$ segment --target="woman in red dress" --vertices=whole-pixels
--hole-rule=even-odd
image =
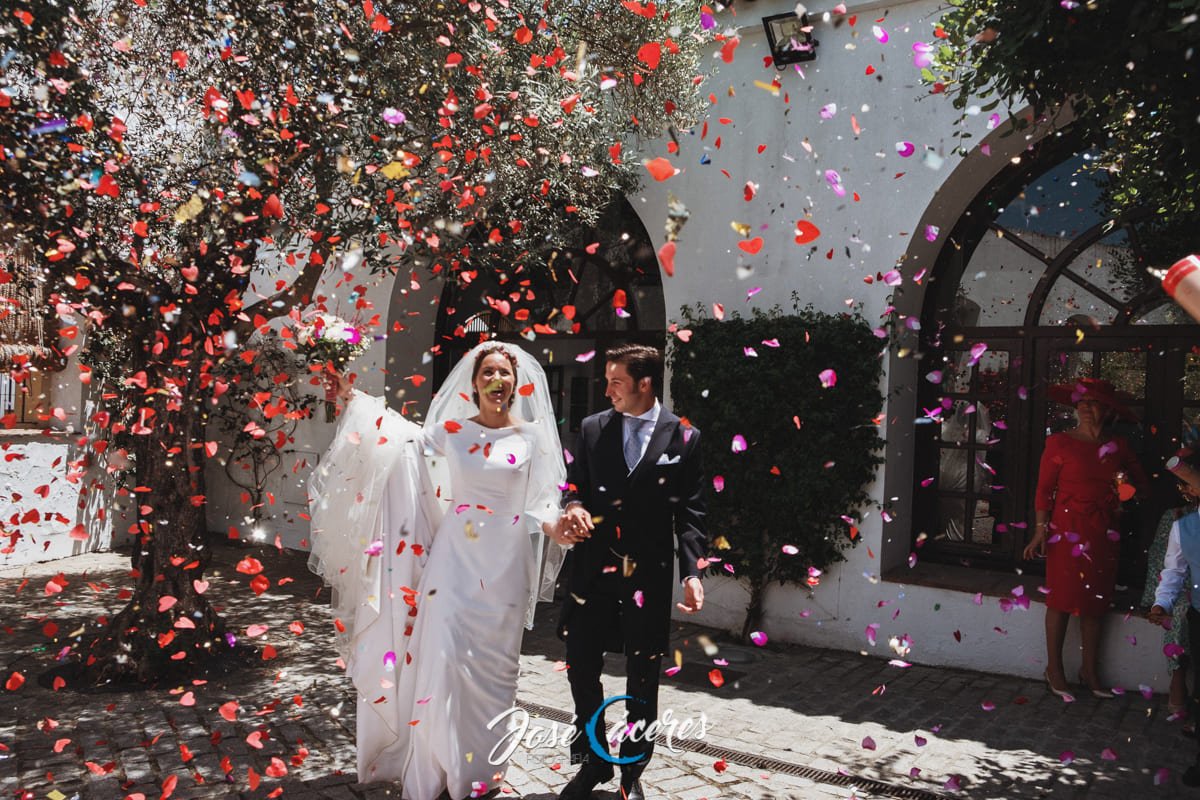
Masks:
[[[1069,696],[1062,654],[1069,619],[1073,614],[1080,617],[1082,653],[1079,681],[1098,697],[1113,697],[1100,683],[1097,663],[1104,614],[1108,611],[1115,584],[1120,546],[1119,517],[1121,501],[1148,490],[1149,484],[1141,466],[1125,439],[1106,433],[1106,424],[1116,416],[1136,419],[1109,381],[1085,378],[1072,386],[1051,386],[1050,399],[1075,405],[1077,424],[1072,430],[1052,435],[1046,440],[1038,476],[1035,535],[1024,551],[1024,558],[1047,557],[1045,626],[1047,647],[1046,679],[1050,689],[1063,698]]]

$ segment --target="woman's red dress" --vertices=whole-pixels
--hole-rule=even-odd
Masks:
[[[1098,616],[1109,610],[1116,579],[1120,542],[1118,526],[1119,508],[1116,479],[1117,473],[1122,472],[1139,493],[1147,491],[1148,482],[1137,458],[1123,438],[1116,437],[1104,443],[1086,442],[1064,433],[1050,435],[1046,441],[1040,464],[1036,497],[1036,510],[1051,512],[1047,533],[1046,606],[1060,611],[1088,616]]]

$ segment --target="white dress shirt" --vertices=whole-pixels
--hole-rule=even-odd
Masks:
[[[1155,604],[1170,612],[1178,596],[1183,589],[1189,566],[1183,552],[1180,540],[1179,522],[1175,521],[1171,527],[1160,580],[1155,595]],[[1200,592],[1193,591],[1193,607],[1200,596]]]

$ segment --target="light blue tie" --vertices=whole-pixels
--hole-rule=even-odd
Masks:
[[[632,472],[640,460],[642,453],[642,447],[641,432],[645,423],[650,420],[626,416],[626,422],[630,429],[624,447],[624,455],[629,471]]]

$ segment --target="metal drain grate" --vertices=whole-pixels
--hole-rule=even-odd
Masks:
[[[900,800],[945,800],[945,795],[918,788],[905,786],[823,770],[709,744],[694,739],[688,739],[675,742],[675,748],[755,769],[784,774],[827,785],[850,788],[884,797],[896,798]],[[518,700],[515,704],[532,715],[568,725],[572,724],[573,717],[571,713],[556,708]]]

